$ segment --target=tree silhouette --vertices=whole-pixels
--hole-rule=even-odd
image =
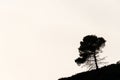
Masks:
[[[105,42],[104,38],[100,37],[97,37],[96,35],[88,35],[83,38],[83,41],[80,42],[80,47],[78,48],[80,55],[78,56],[81,56],[74,61],[78,64],[80,64],[85,63],[90,66],[93,66],[93,63],[90,63],[94,61],[94,63],[96,67],[97,71],[99,69],[98,64],[98,60],[99,54],[98,53],[103,51],[101,50],[105,45],[106,40]]]

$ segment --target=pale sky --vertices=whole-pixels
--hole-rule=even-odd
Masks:
[[[108,64],[116,63],[120,58],[120,47],[119,49],[120,41],[120,1],[118,0],[0,0],[0,80],[56,80],[59,78],[63,77],[67,77],[80,72],[84,71],[86,70],[77,65],[74,61],[79,55],[78,51],[78,47],[80,46],[79,42],[81,41],[83,37],[90,34],[94,34],[100,37],[104,37],[107,40],[105,48],[103,49],[103,53],[100,53],[101,56],[107,56],[105,61],[104,59],[104,61],[109,62]]]

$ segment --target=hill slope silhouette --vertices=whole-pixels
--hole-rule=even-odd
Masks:
[[[57,79],[60,80],[120,80],[120,64],[110,64],[112,65],[105,66],[101,68],[98,69],[100,70],[93,70],[80,73],[74,75],[70,77],[68,77]]]

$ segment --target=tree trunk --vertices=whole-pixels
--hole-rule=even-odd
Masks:
[[[96,67],[96,70],[100,69],[99,68],[97,62],[96,56],[94,52],[94,59]]]

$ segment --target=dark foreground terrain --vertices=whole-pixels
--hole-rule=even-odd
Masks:
[[[85,72],[79,73],[70,77],[68,77],[57,79],[60,80],[120,80],[120,64],[110,64],[112,65],[105,66],[99,69],[98,71],[96,70],[89,71]]]

